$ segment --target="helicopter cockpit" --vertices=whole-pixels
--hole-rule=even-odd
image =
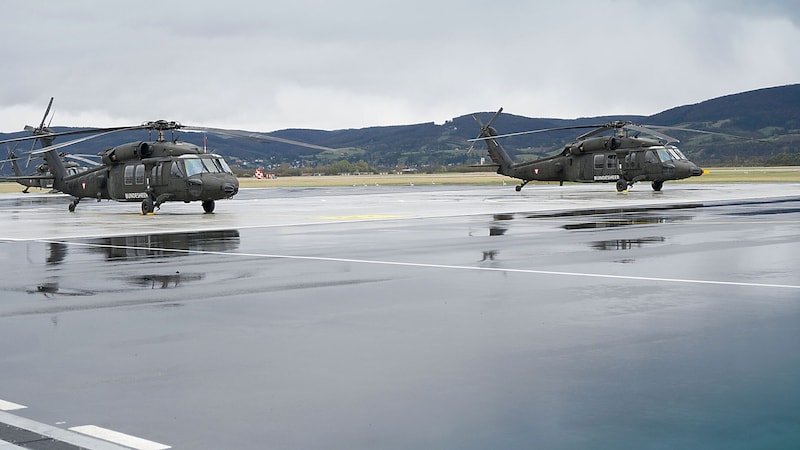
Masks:
[[[672,160],[687,160],[686,156],[676,147],[672,145],[668,145],[656,149],[659,159],[663,162],[668,162]]]
[[[221,156],[214,154],[208,155],[183,155],[178,158],[184,164],[184,172],[188,178],[196,174],[209,173],[223,173],[232,174],[232,170],[226,162]]]

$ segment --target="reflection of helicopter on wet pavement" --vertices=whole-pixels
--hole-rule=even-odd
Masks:
[[[238,180],[222,156],[205,152],[204,148],[189,143],[166,139],[166,132],[180,130],[213,134],[265,141],[275,141],[324,150],[333,150],[326,147],[270,136],[264,133],[250,132],[205,127],[187,126],[171,121],[158,120],[147,122],[141,125],[53,133],[42,127],[38,135],[35,131],[33,136],[0,141],[2,143],[41,139],[44,147],[30,154],[43,154],[51,174],[54,188],[74,197],[68,208],[72,213],[83,198],[100,200],[106,199],[128,202],[141,202],[142,214],[151,214],[165,202],[176,201],[188,203],[195,201],[201,202],[205,213],[214,212],[216,200],[231,198],[238,192],[239,186]],[[145,130],[157,132],[157,140],[150,142],[141,141],[118,145],[100,153],[101,164],[80,173],[70,174],[56,150],[102,136],[122,131]],[[45,140],[75,134],[91,135],[55,145],[47,145]]]

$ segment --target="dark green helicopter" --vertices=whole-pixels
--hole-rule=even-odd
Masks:
[[[2,162],[11,162],[14,175],[13,177],[2,177],[1,180],[6,181],[14,181],[24,186],[23,193],[28,193],[31,187],[44,189],[53,188],[53,176],[50,172],[47,163],[42,163],[38,164],[33,172],[26,175],[22,170],[18,162],[20,158],[12,151],[8,151],[8,159]],[[80,156],[61,153],[59,155],[63,162],[68,174],[72,175],[87,170],[88,166],[82,165],[77,161],[84,161],[90,165],[97,166],[96,162],[87,159]]]
[[[638,182],[650,181],[653,191],[661,191],[665,181],[703,175],[704,171],[691,161],[674,145],[678,140],[650,128],[623,121],[616,121],[605,124],[562,127],[499,135],[491,125],[502,112],[501,108],[487,124],[483,125],[477,115],[472,115],[481,127],[480,136],[470,141],[485,141],[493,163],[498,166],[497,173],[522,180],[515,188],[519,192],[529,181],[556,181],[563,185],[564,181],[589,183],[600,182],[615,182],[617,191],[621,192]],[[515,163],[499,143],[499,138],[529,134],[582,128],[594,128],[565,146],[558,155],[530,161]],[[639,137],[639,133],[647,134],[654,138]],[[612,132],[611,136],[602,134]],[[686,129],[686,131],[703,131]]]
[[[13,151],[9,149],[8,154],[8,159],[1,162],[11,162],[14,175],[13,177],[3,177],[2,181],[14,181],[26,187],[22,192],[27,194],[31,187],[42,188],[53,188],[53,176],[50,172],[47,163],[41,163],[37,165],[34,172],[29,174],[24,174],[18,163],[19,158]],[[25,130],[30,132],[37,137],[34,141],[34,149],[37,142],[41,142],[42,147],[47,147],[53,145],[54,139],[48,136],[53,133],[46,122],[51,110],[54,99],[52,96],[48,105],[41,122],[38,127],[34,127],[26,125]],[[80,164],[79,161],[93,165],[97,165],[97,162],[90,160],[78,155],[69,155],[62,153],[59,156],[63,162],[68,174],[73,175],[88,168]],[[26,168],[31,160],[29,155],[26,165]]]
[[[231,169],[222,156],[205,152],[204,148],[193,144],[176,140],[166,140],[164,132],[172,130],[183,130],[191,132],[203,132],[266,141],[276,141],[325,150],[329,148],[271,136],[261,133],[182,125],[176,122],[159,120],[136,126],[72,131],[60,133],[51,133],[7,140],[0,143],[37,139],[53,139],[60,136],[88,133],[92,135],[59,144],[47,146],[33,152],[43,154],[52,175],[53,188],[74,197],[69,206],[69,211],[74,212],[81,199],[91,198],[99,201],[105,199],[128,202],[140,202],[142,214],[151,214],[165,202],[201,202],[204,212],[213,213],[216,200],[232,198],[238,192],[239,184]],[[100,152],[101,165],[70,175],[58,153],[58,149],[112,133],[131,130],[149,130],[157,132],[157,139],[152,142],[134,142],[120,145]]]

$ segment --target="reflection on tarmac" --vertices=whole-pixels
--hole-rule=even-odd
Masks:
[[[679,187],[658,195],[640,192],[622,196],[594,185],[561,188],[544,186],[514,194],[492,188],[371,188],[352,195],[348,189],[244,192],[214,215],[197,214],[194,208],[151,216],[129,214],[129,205],[88,206],[71,215],[47,206],[1,214],[0,339],[8,343],[0,353],[1,399],[27,405],[23,416],[61,429],[93,423],[179,448],[206,449],[231,448],[655,448],[791,448],[800,440],[797,342],[800,335],[800,186],[783,187],[774,201],[775,186]]]
[[[157,284],[161,289],[165,289],[173,287],[178,287],[182,282],[195,281],[201,280],[205,278],[205,274],[201,273],[182,273],[178,270],[173,274],[164,275],[152,274],[128,277],[129,283],[136,286],[149,287],[154,290]]]
[[[89,240],[89,251],[103,254],[108,261],[122,260],[136,260],[148,258],[162,258],[182,256],[191,251],[212,252],[223,252],[235,250],[239,247],[240,236],[238,230],[214,230],[196,232],[122,236],[118,236]],[[50,242],[47,264],[59,264],[63,262],[67,253],[67,246],[59,242]]]

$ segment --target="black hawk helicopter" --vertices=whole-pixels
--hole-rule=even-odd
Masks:
[[[33,173],[24,174],[18,163],[19,157],[9,148],[8,153],[8,159],[2,161],[2,165],[11,161],[14,177],[1,177],[0,181],[14,181],[24,186],[23,193],[28,193],[31,187],[46,189],[53,187],[53,176],[47,163],[43,162],[37,165]],[[50,123],[45,124],[50,113],[54,99],[51,97],[39,127],[26,125],[24,129],[32,133],[35,138],[31,152],[35,147],[37,142],[41,142],[42,147],[53,146],[54,138],[49,136],[54,133],[49,127]],[[97,162],[86,158],[82,155],[74,155],[63,153],[58,153],[69,176],[87,170],[87,166],[80,164],[86,162],[90,166],[98,166]],[[26,167],[30,164],[32,155],[29,155],[26,163]],[[51,122],[54,116],[50,116]]]
[[[501,108],[487,124],[483,125],[477,115],[472,115],[480,126],[480,135],[470,142],[485,141],[493,164],[498,166],[497,173],[522,180],[515,188],[519,192],[529,181],[557,181],[561,184],[566,181],[591,183],[598,182],[615,182],[617,191],[622,192],[637,182],[650,181],[653,191],[661,191],[664,182],[702,175],[704,171],[691,161],[674,145],[678,140],[650,128],[623,121],[616,121],[605,124],[562,127],[499,135],[491,125],[501,115]],[[582,128],[594,128],[565,146],[559,155],[530,161],[515,163],[499,143],[499,138],[528,134]],[[654,138],[639,137],[639,133],[648,134]],[[610,136],[602,134],[612,131]]]
[[[174,139],[168,142],[165,137],[165,131],[183,130],[191,132],[200,132],[267,141],[275,141],[324,150],[333,150],[326,147],[270,136],[262,133],[183,125],[172,121],[159,120],[128,127],[99,128],[58,133],[47,133],[26,137],[0,141],[4,143],[34,139],[51,140],[61,136],[94,133],[89,136],[54,145],[47,145],[31,154],[43,154],[52,177],[53,188],[74,197],[69,206],[69,211],[74,212],[81,199],[90,198],[99,201],[105,199],[128,202],[141,202],[142,214],[151,214],[164,203],[170,201],[190,202],[199,201],[206,213],[214,212],[216,200],[231,198],[238,192],[239,184],[230,167],[220,155],[209,153],[199,146]],[[155,142],[134,142],[120,145],[100,152],[101,164],[82,172],[70,174],[56,150],[105,135],[130,130],[154,130],[158,136]]]
[[[19,158],[13,151],[9,150],[8,155],[8,159],[2,162],[11,162],[14,175],[13,177],[2,177],[0,180],[5,181],[14,181],[24,186],[23,193],[28,193],[31,187],[44,189],[53,188],[53,177],[46,162],[41,163],[36,166],[33,173],[28,174],[24,174],[18,162]],[[79,156],[59,152],[59,157],[61,158],[68,175],[73,175],[88,169],[88,166],[82,165],[78,161],[83,161],[88,163],[92,166],[99,165],[95,162]]]

